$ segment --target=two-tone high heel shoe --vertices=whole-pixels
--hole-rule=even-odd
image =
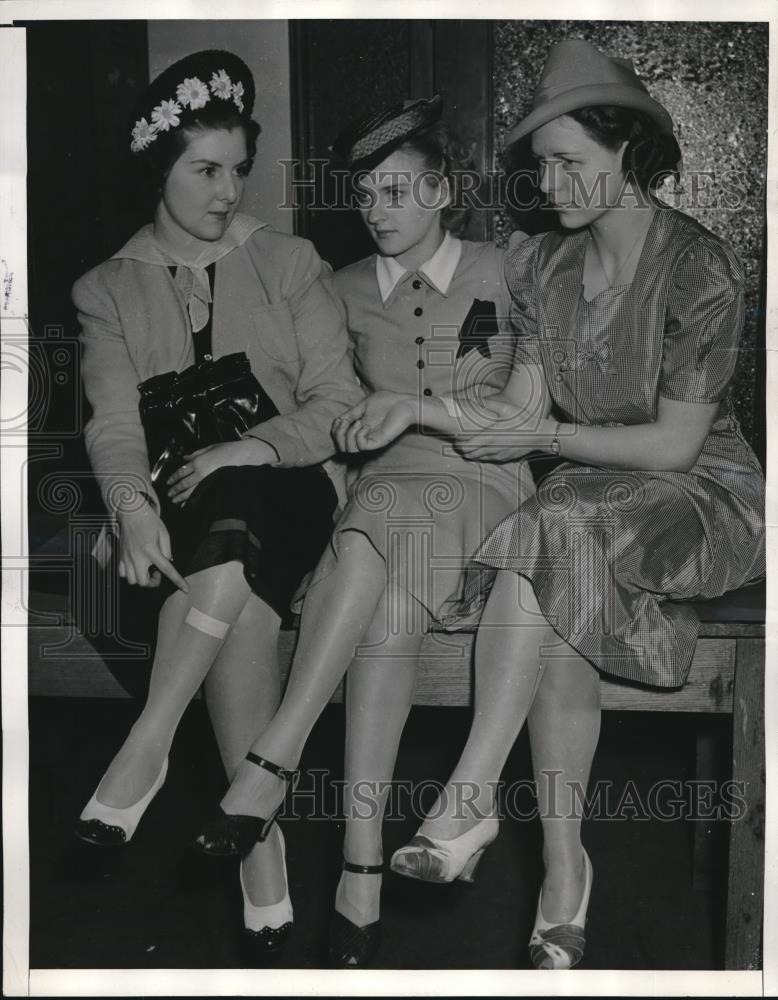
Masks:
[[[93,845],[108,847],[122,846],[131,840],[136,828],[147,808],[165,781],[169,764],[166,758],[156,779],[146,794],[133,805],[122,808],[108,806],[98,801],[96,791],[91,798],[80,815],[74,831],[79,838]]]
[[[571,969],[582,960],[585,947],[585,924],[593,878],[593,870],[588,854],[584,850],[585,878],[584,891],[578,911],[569,923],[551,924],[542,915],[542,889],[539,897],[535,923],[529,946],[531,962],[535,969]]]
[[[279,951],[288,939],[293,929],[293,911],[288,886],[286,870],[285,841],[280,827],[276,823],[275,828],[280,845],[285,888],[284,897],[277,903],[266,905],[255,905],[249,899],[243,876],[243,859],[240,863],[240,882],[243,899],[243,915],[245,935],[251,945],[252,950],[264,955],[270,955]]]
[[[369,966],[378,950],[381,939],[380,919],[364,926],[357,925],[335,909],[330,929],[329,962],[331,968],[364,968]],[[343,860],[343,871],[360,874],[382,874],[384,870],[383,864],[373,865],[359,865]]]
[[[216,814],[206,824],[194,840],[194,847],[207,854],[223,856],[236,855],[244,855],[250,851],[256,842],[265,840],[283,804],[283,797],[277,808],[266,818],[242,814],[227,814],[219,806]],[[250,751],[245,759],[295,786],[300,770],[286,769]]]
[[[476,825],[458,837],[446,840],[435,838],[419,833],[406,845],[398,849],[391,858],[390,866],[392,871],[403,876],[434,883],[449,883],[458,879],[467,882],[473,882],[478,865],[486,848],[496,838],[499,828],[499,819],[495,816],[488,816],[479,821]]]

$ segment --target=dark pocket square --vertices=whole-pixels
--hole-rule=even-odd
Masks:
[[[496,306],[494,302],[474,299],[471,307],[461,326],[459,334],[459,345],[456,358],[464,357],[470,350],[475,349],[485,358],[491,358],[488,338],[499,332],[496,311]]]

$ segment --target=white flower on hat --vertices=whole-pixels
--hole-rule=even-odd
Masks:
[[[240,113],[244,111],[244,107],[242,99],[244,92],[243,84],[239,81],[232,86],[232,98]]]
[[[213,94],[224,101],[230,98],[232,90],[232,84],[229,76],[223,68],[218,71],[213,73],[210,83],[210,87]]]
[[[172,127],[177,127],[180,123],[179,116],[182,110],[179,104],[172,100],[163,100],[158,106],[153,109],[151,114],[153,126],[158,130],[167,131]]]
[[[193,110],[201,109],[210,99],[210,94],[206,85],[197,77],[187,78],[177,87],[176,97],[180,104]]]
[[[137,152],[144,150],[156,137],[156,128],[148,123],[144,116],[136,122],[132,132],[131,152]]]

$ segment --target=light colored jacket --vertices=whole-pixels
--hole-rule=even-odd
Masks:
[[[215,263],[212,341],[214,358],[244,350],[256,376],[281,414],[247,432],[271,444],[278,454],[280,467],[297,467],[323,462],[335,453],[330,431],[333,419],[363,396],[351,366],[349,342],[340,311],[322,279],[322,264],[310,242],[262,227]],[[127,486],[153,494],[144,434],[138,411],[138,384],[148,377],[171,370],[181,371],[195,361],[185,301],[168,267],[142,260],[144,243],[154,239],[150,225],[140,230],[116,257],[104,262],[76,281],[72,296],[79,314],[83,350],[82,371],[86,393],[94,412],[84,431],[87,450],[109,512],[115,509],[115,500]],[[342,466],[329,462],[325,465],[342,500],[344,493]]]

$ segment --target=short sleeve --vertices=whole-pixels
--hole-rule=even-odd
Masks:
[[[659,388],[660,395],[673,400],[701,403],[717,402],[724,397],[736,365],[738,346],[744,316],[744,282],[742,266],[733,251],[723,243],[705,236],[690,246],[676,264],[670,282],[665,315],[662,369]]]
[[[521,364],[541,364],[537,341],[537,260],[539,247],[543,238],[543,234],[523,240],[507,254],[505,262],[505,278],[510,298],[509,319],[515,335],[514,365]]]

